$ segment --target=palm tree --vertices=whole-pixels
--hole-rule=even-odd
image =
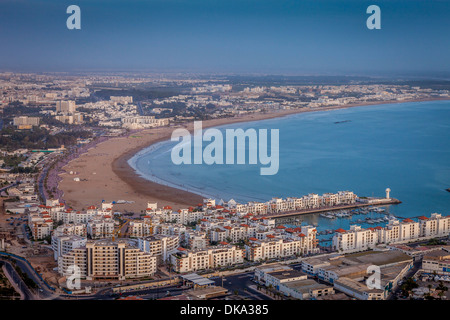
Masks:
[[[444,286],[443,282],[441,281],[440,280],[438,287],[435,289],[439,291],[438,295],[442,301],[442,298],[444,295],[447,290],[448,292],[448,287]]]

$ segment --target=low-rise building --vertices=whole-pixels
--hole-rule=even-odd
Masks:
[[[424,272],[429,273],[441,275],[450,275],[450,252],[443,250],[438,250],[440,251],[435,251],[424,256],[422,260],[422,268]]]
[[[384,290],[380,289],[370,289],[363,283],[357,281],[353,279],[343,277],[339,279],[334,282],[334,288],[350,296],[359,300],[385,300]]]
[[[333,287],[324,284],[320,284],[315,281],[311,279],[303,279],[288,282],[280,284],[279,291],[285,295],[296,299],[305,300],[316,299],[320,297],[331,295],[335,293]]]

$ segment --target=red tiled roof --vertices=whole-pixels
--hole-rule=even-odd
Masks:
[[[341,228],[338,229],[334,231],[336,232],[343,233],[347,231]]]
[[[259,239],[253,238],[255,237],[250,237],[249,240],[252,241],[256,241]]]
[[[229,226],[225,226],[224,228],[228,230],[231,230],[233,228]]]
[[[401,222],[412,222],[414,221],[408,218],[405,219]]]
[[[222,241],[220,242],[219,243],[219,244],[224,245],[228,245],[228,243],[223,241]]]
[[[299,236],[302,237],[306,237],[306,235],[302,233],[300,233]]]
[[[418,219],[423,220],[427,220],[430,219],[424,216],[420,216]]]

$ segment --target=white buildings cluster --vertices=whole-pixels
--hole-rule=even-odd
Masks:
[[[180,247],[177,252],[171,256],[171,263],[175,271],[181,273],[186,272],[190,272],[199,270],[214,269],[243,263],[245,254],[244,249],[241,249],[236,246],[225,243],[218,244],[219,245],[203,249],[189,250]]]
[[[379,227],[364,229],[357,225],[352,225],[349,230],[337,229],[332,240],[332,246],[334,250],[344,253],[368,250],[373,248],[379,244],[384,244],[401,243],[423,239],[448,236],[450,233],[450,216],[443,216],[437,213],[433,213],[430,218],[423,216],[419,217],[417,222],[409,218],[401,221],[394,218],[390,219],[388,223],[385,227]]]
[[[234,210],[239,213],[252,213],[257,215],[274,214],[282,212],[286,212],[309,209],[315,209],[323,207],[330,207],[340,205],[350,205],[356,203],[357,195],[350,191],[340,191],[336,194],[330,193],[326,193],[322,195],[314,194],[309,194],[298,198],[294,197],[290,197],[285,199],[275,198],[267,202],[250,202],[246,204],[239,204],[232,200],[228,201],[228,207],[230,210]]]
[[[180,244],[184,243],[184,248],[179,248],[175,258],[171,259],[174,269],[178,272],[190,272],[214,267],[214,256],[218,247],[227,251],[230,256],[220,265],[225,266],[232,264],[242,263],[242,259],[235,259],[235,250],[242,252],[242,256],[252,261],[262,261],[272,259],[291,257],[318,252],[317,239],[316,240],[317,230],[311,226],[304,226],[294,229],[275,225],[275,220],[264,217],[259,217],[249,213],[239,213],[232,209],[230,210],[220,205],[216,205],[213,199],[205,199],[203,204],[185,209],[174,211],[168,206],[157,210],[155,203],[150,205],[141,221],[130,221],[130,235],[139,237],[151,234],[151,229],[154,234],[168,236],[179,236]],[[185,227],[185,224],[196,223],[195,231]],[[202,263],[197,263],[199,257],[203,257]]]
[[[165,118],[158,119],[153,116],[132,116],[134,117],[130,117],[122,118],[122,126],[123,128],[132,129],[140,129],[158,127],[163,126],[167,126],[169,123],[169,119]]]
[[[66,209],[64,204],[52,199],[46,201],[46,205],[39,205],[37,212],[29,212],[28,217],[28,223],[31,229],[32,235],[35,240],[42,239],[52,234],[54,223],[61,223],[64,225],[73,224],[72,225],[82,224],[86,225],[87,235],[94,239],[102,238],[112,236],[115,224],[114,220],[112,218],[112,203],[102,203],[102,207],[98,208],[94,206],[89,207],[86,211],[76,211],[70,208]]]

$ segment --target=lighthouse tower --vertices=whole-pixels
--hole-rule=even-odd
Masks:
[[[388,188],[384,191],[386,191],[386,199],[390,199],[390,193],[391,189],[389,188]]]

